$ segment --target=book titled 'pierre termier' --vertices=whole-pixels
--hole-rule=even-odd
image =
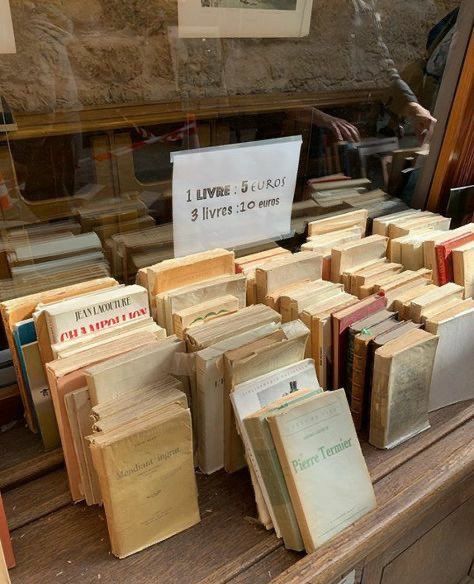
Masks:
[[[370,477],[357,437],[343,388],[335,391],[321,393],[281,409],[267,418],[307,552],[311,552],[376,507],[376,500]]]
[[[116,287],[96,294],[86,295],[57,303],[44,308],[50,337],[52,343],[62,343],[121,324],[136,320],[150,317],[148,297],[146,289],[137,285]]]

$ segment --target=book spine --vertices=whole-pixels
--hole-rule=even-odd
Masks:
[[[389,390],[391,359],[381,357],[375,353],[374,358],[374,366],[371,393],[370,425],[369,436],[369,440],[370,444],[378,448],[385,449],[387,446],[388,424]]]
[[[266,419],[250,418],[244,421],[258,469],[257,476],[260,475],[268,496],[269,502],[275,516],[275,521],[279,527],[286,548],[301,552],[304,547],[297,521],[274,444]]]
[[[268,422],[272,437],[282,469],[285,480],[301,533],[306,551],[309,553],[315,549],[315,545],[312,538],[308,523],[308,519],[305,514],[302,502],[299,496],[296,480],[293,474],[285,449],[281,436],[278,417],[268,418]]]
[[[347,398],[349,403],[351,403],[352,387],[352,375],[354,356],[354,340],[356,335],[355,331],[349,329],[346,348],[345,355],[346,359],[345,364],[344,388],[345,388]]]
[[[437,284],[441,286],[449,282],[446,262],[447,260],[445,247],[441,245],[435,245],[435,253],[437,272]]]
[[[356,430],[360,431],[362,427],[364,402],[367,355],[368,344],[365,340],[356,337],[354,340],[354,348],[353,367],[352,378],[351,411],[356,429]]]
[[[198,355],[196,359],[197,413],[198,411],[196,428],[198,449],[198,460],[201,471],[206,474],[211,474],[224,467],[224,424],[223,413],[224,381],[222,372],[224,360],[223,355],[209,361],[203,361]]]

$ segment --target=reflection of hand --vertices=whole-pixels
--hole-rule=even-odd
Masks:
[[[411,122],[414,127],[417,136],[420,143],[429,142],[435,125],[437,121],[428,110],[423,107],[418,103],[414,102],[410,102],[407,107],[406,113]]]
[[[342,141],[347,141],[356,142],[360,141],[360,136],[356,127],[343,119],[335,117],[316,109],[312,109],[313,117],[313,123],[318,126],[328,129],[333,133],[337,140]]]

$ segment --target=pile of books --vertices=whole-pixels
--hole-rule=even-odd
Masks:
[[[0,299],[4,300],[53,288],[59,280],[66,285],[110,275],[109,265],[103,253],[100,240],[95,233],[81,233],[81,227],[76,221],[68,220],[55,223],[45,223],[6,231],[1,241],[0,267],[2,278],[0,282]]]

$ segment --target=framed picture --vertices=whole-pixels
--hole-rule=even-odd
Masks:
[[[178,0],[178,28],[179,38],[266,38],[303,37],[309,35],[312,7],[312,0]]]

